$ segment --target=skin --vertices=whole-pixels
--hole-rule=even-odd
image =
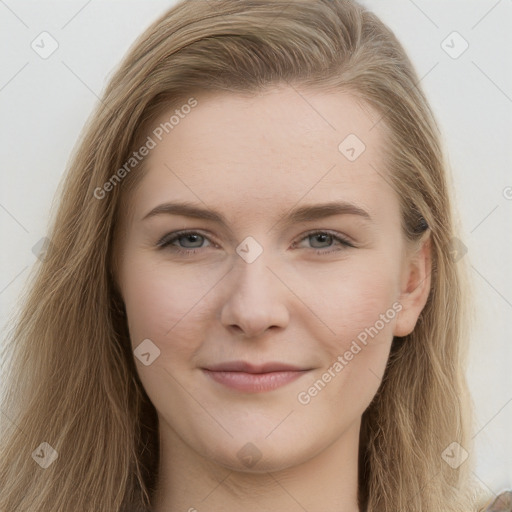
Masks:
[[[347,93],[304,90],[282,85],[254,95],[214,92],[197,94],[198,105],[144,160],[147,171],[130,198],[130,209],[122,214],[117,278],[125,304],[133,349],[148,338],[161,352],[147,367],[135,358],[140,379],[159,416],[161,446],[158,490],[152,503],[155,512],[201,511],[262,511],[357,512],[357,463],[361,417],[379,388],[394,337],[410,334],[427,299],[430,285],[430,249],[428,241],[414,247],[407,245],[401,230],[398,197],[383,178],[387,172],[383,164],[384,122],[374,126],[379,116]],[[200,369],[206,365],[242,359],[254,363],[278,361],[309,369],[300,378],[277,389],[259,393],[240,392],[213,381]],[[347,351],[359,334],[392,309],[394,303],[402,308],[348,362],[306,405],[298,401],[298,394],[308,390]],[[280,221],[293,207],[344,200],[365,210],[371,219],[348,213],[289,225]],[[228,227],[212,221],[162,213],[143,218],[159,204],[181,200],[222,212]],[[367,149],[352,163],[337,148],[348,134],[357,134]],[[250,264],[235,250],[247,236],[252,236],[264,251]],[[156,246],[163,235],[185,229],[198,230],[196,238],[179,237],[167,249]],[[343,246],[334,239],[310,234],[325,229],[349,240],[355,247]],[[251,466],[239,455],[240,450],[259,459]],[[187,256],[173,252],[171,247],[198,251]],[[171,110],[156,121],[155,126],[169,118]]]

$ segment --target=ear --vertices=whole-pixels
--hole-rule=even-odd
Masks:
[[[420,243],[419,247],[412,254],[408,254],[405,260],[404,269],[401,278],[401,292],[399,300],[402,306],[396,321],[393,335],[399,337],[406,336],[412,332],[416,324],[420,314],[426,303],[430,292],[431,276],[431,243],[430,232],[428,232],[427,238]]]

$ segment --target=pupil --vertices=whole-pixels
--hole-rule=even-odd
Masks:
[[[198,235],[193,234],[189,234],[184,236],[185,239],[188,239],[188,241],[193,243],[195,238],[197,242],[198,236]]]
[[[320,241],[321,243],[326,241],[326,238],[328,238],[332,235],[326,234],[318,234],[313,236],[317,238],[317,239],[321,239]]]

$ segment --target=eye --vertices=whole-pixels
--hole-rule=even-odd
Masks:
[[[208,239],[207,237],[195,231],[181,231],[167,234],[156,243],[159,248],[167,248],[178,253],[187,254],[195,254],[201,246],[201,242]],[[185,240],[185,244],[191,243],[193,246],[186,246],[184,248],[174,245],[174,242],[179,240]]]
[[[355,246],[348,240],[344,237],[336,233],[328,231],[314,231],[307,234],[300,241],[315,239],[315,238],[320,241],[320,244],[327,242],[332,242],[325,248],[334,247],[336,246],[331,245],[334,240],[337,244],[337,248],[329,250],[316,250],[315,252],[318,254],[323,255],[344,250],[346,248],[350,247],[354,248]],[[315,249],[323,249],[320,247],[312,247]]]
[[[209,240],[209,238],[196,231],[181,231],[167,234],[157,242],[156,246],[162,249],[167,249],[177,253],[188,255],[199,253],[203,246],[203,242]],[[331,250],[322,250],[322,247],[312,247],[318,255],[322,255],[343,250],[349,247],[356,247],[343,236],[327,231],[313,231],[302,237],[299,242],[306,240],[311,240],[316,238],[322,244],[329,242],[325,248],[334,247],[339,247]],[[177,245],[174,242],[180,242],[184,240],[185,247]],[[331,244],[336,241],[336,246]],[[292,245],[296,248],[296,242]]]

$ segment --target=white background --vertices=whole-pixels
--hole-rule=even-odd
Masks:
[[[510,60],[512,45],[512,0],[367,0],[363,2],[394,30],[411,57],[443,132],[448,150],[463,229],[461,237],[467,247],[476,294],[478,319],[471,341],[471,364],[468,376],[476,407],[477,429],[475,436],[477,455],[476,476],[494,493],[512,485],[512,264],[512,239],[511,235],[512,199],[511,145],[512,139],[512,74]],[[4,326],[16,307],[18,296],[36,258],[31,249],[45,235],[50,205],[81,129],[116,66],[133,40],[173,2],[143,1],[68,0],[59,2],[0,0],[0,145],[1,149],[0,232],[2,247],[0,254],[0,326]],[[30,46],[42,31],[48,31],[60,46],[48,59],[42,59]],[[469,43],[468,49],[455,60],[440,45],[455,30]],[[459,42],[452,37],[447,43],[459,49]],[[7,335],[4,327],[1,340]]]

